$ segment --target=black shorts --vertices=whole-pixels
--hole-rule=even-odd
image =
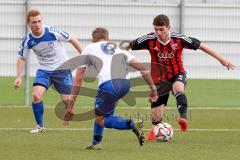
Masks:
[[[169,96],[169,92],[172,90],[172,86],[174,82],[178,81],[182,82],[186,87],[187,81],[186,72],[182,72],[180,73],[179,73],[174,76],[170,79],[165,81],[160,82],[159,84],[155,84],[157,88],[158,94],[158,98],[156,102],[151,103],[151,108],[154,108],[160,106],[164,104],[166,107],[168,100]]]

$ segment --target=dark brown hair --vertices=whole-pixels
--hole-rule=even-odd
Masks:
[[[170,22],[168,16],[161,14],[157,16],[156,16],[153,21],[153,25],[160,26],[169,26],[170,24]]]
[[[103,39],[104,40],[108,40],[108,30],[106,28],[102,27],[98,27],[94,29],[92,33],[92,41],[94,42],[98,42],[98,41]]]

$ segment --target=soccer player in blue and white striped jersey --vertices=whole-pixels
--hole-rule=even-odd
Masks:
[[[72,82],[72,78],[71,71],[67,69],[61,70],[56,70],[59,66],[68,60],[66,52],[62,42],[70,42],[79,53],[83,52],[82,51],[80,44],[75,36],[70,35],[69,33],[65,32],[53,27],[48,26],[44,26],[43,23],[41,14],[38,10],[32,9],[27,12],[26,16],[27,24],[31,31],[27,35],[22,41],[18,52],[17,69],[17,76],[14,84],[16,89],[20,87],[22,83],[22,77],[24,64],[31,48],[36,56],[39,62],[40,66],[37,71],[35,79],[33,84],[32,103],[32,107],[36,122],[36,125],[34,129],[29,132],[36,133],[44,131],[43,115],[44,111],[42,97],[52,83],[56,89],[60,93],[61,99],[66,103],[71,92]]]

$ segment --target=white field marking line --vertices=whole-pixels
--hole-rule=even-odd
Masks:
[[[209,132],[207,131],[216,132],[240,132],[240,129],[211,129],[195,128],[191,128],[193,129],[189,129],[189,131],[194,131]],[[94,129],[90,128],[46,128],[46,132],[47,130],[52,131],[91,131]],[[28,131],[32,129],[33,128],[0,128],[0,131]],[[148,131],[150,129],[143,129],[144,131]],[[179,129],[174,129],[175,131],[179,131]]]
[[[240,110],[240,107],[190,107],[187,109],[194,110],[227,110],[231,111]],[[150,106],[148,107],[144,107],[130,106],[128,107],[116,107],[116,110],[126,109],[133,110],[131,109],[138,110],[150,110]],[[0,108],[26,108],[33,109],[30,106],[0,106]],[[76,109],[87,109],[91,110],[94,108],[91,106],[87,107],[85,106],[81,107],[83,106],[77,106]],[[177,110],[177,108],[175,107],[166,107],[166,110]],[[44,106],[44,108],[50,108],[54,109],[54,107],[52,106]]]

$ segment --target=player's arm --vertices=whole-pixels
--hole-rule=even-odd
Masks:
[[[77,96],[78,96],[82,85],[82,81],[83,81],[86,69],[86,66],[82,66],[82,67],[77,69],[76,72],[75,79],[73,84],[72,91],[70,97],[70,101],[66,110],[64,114],[63,120],[64,120],[63,124],[66,125],[68,125],[69,121],[71,121],[73,117],[74,113],[74,110],[75,102],[77,98]],[[85,49],[88,47],[86,47],[82,54],[87,54],[87,50]],[[87,62],[84,64],[87,65]]]
[[[207,53],[219,61],[223,66],[227,67],[228,70],[231,69],[233,70],[235,67],[235,65],[234,65],[227,59],[216,52],[207,46],[206,44],[202,43],[201,43],[199,47],[199,49],[200,49],[206,53]]]
[[[89,53],[91,53],[90,48],[87,46],[83,51],[81,55],[81,56],[85,56],[82,58],[85,58],[83,63],[82,66],[79,67],[76,71],[75,79],[73,85],[71,96],[71,100],[75,102],[77,97],[79,94],[83,79],[84,79],[84,74],[85,76],[86,69],[89,63],[89,59],[87,58],[86,58]]]
[[[17,61],[17,74],[16,79],[14,83],[15,90],[16,89],[17,89],[21,87],[22,81],[22,77],[25,61],[25,59],[21,57],[19,57]]]
[[[17,89],[21,87],[22,82],[22,78],[24,66],[27,55],[29,51],[29,49],[26,44],[27,37],[24,37],[22,40],[20,47],[17,54],[18,54],[17,65],[17,74],[14,84],[15,89]]]
[[[228,70],[230,69],[234,69],[235,67],[231,62],[224,57],[220,55],[216,52],[210,48],[208,46],[197,39],[192,37],[187,37],[183,35],[182,34],[182,39],[181,37],[183,47],[186,48],[195,49],[193,50],[199,49],[212,56],[220,62],[220,63],[228,68]]]
[[[82,85],[82,82],[84,78],[86,68],[78,68],[76,72],[75,80],[74,81],[71,95],[71,99],[74,101],[76,101],[77,96],[79,95],[80,89]]]
[[[147,34],[149,35],[145,35],[138,38],[132,41],[124,41],[120,44],[120,48],[122,49],[129,50],[129,49],[136,50],[147,49],[148,47],[148,41],[150,37],[151,36],[153,35]]]
[[[157,90],[156,86],[154,84],[150,74],[149,70],[146,69],[137,58],[133,58],[130,62],[129,64],[134,68],[140,71],[141,74],[144,80],[146,81],[150,88],[150,92],[149,101],[154,102],[156,101],[158,97]]]
[[[85,72],[85,68],[78,68],[76,72],[76,74],[74,82],[72,89],[71,95],[70,96],[70,100],[68,104],[67,108],[64,114],[63,120],[63,122],[64,120],[63,125],[68,125],[69,121],[71,121],[73,117],[74,113],[74,110],[75,102],[80,91],[80,90],[84,76]]]
[[[76,37],[76,36],[71,35],[69,41],[78,52],[79,53],[81,54],[82,52],[82,48],[80,43]]]

